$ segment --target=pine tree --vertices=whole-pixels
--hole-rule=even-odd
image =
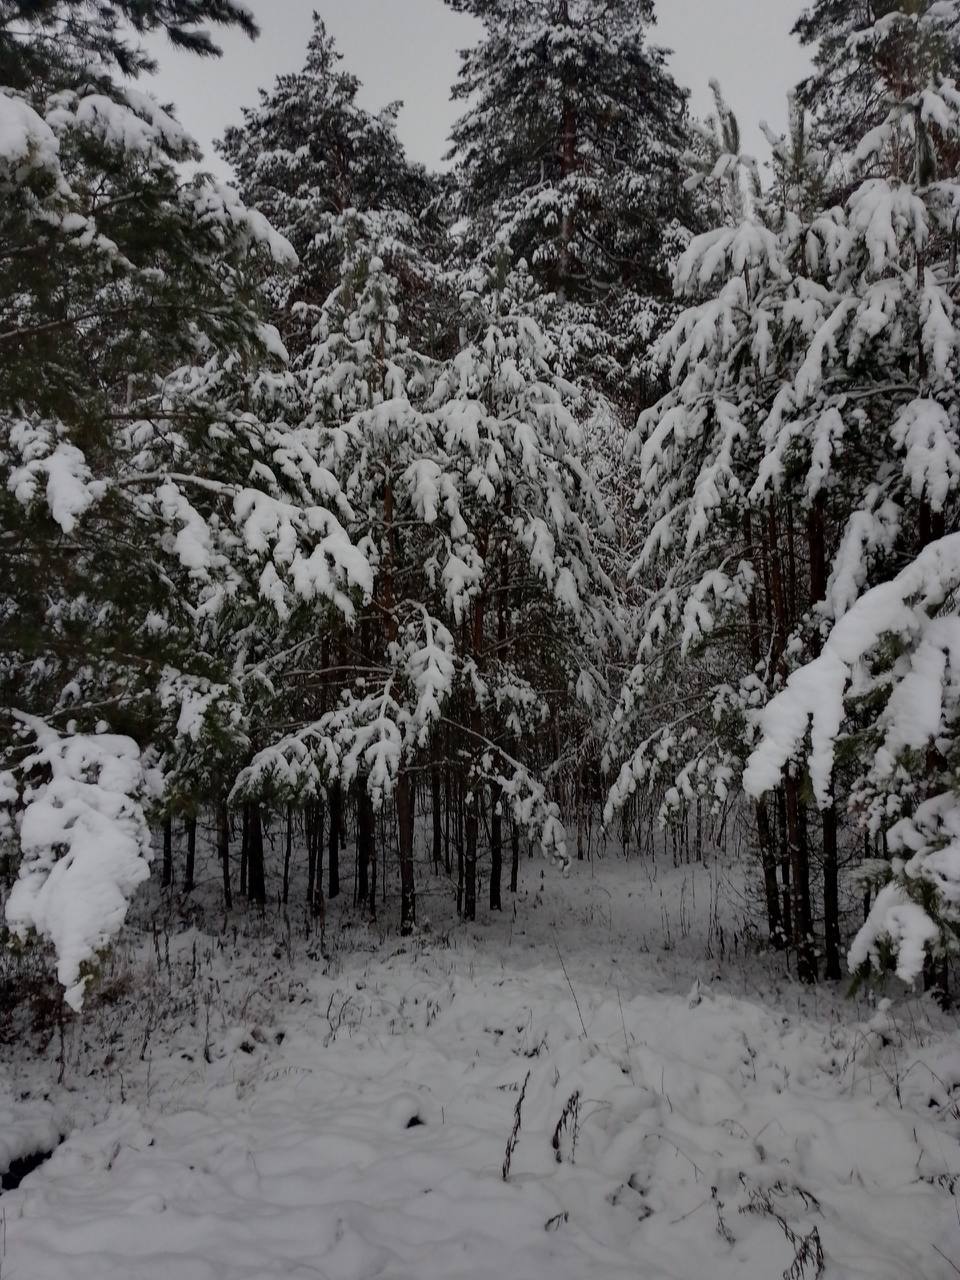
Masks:
[[[900,813],[907,824],[888,833],[894,845],[926,829],[928,853],[944,847],[937,797],[950,785],[950,700],[944,693],[942,737],[929,698],[914,708],[916,732],[897,720],[922,683],[910,673],[931,657],[926,628],[930,612],[950,603],[950,571],[936,549],[956,518],[957,449],[954,186],[957,95],[951,79],[892,104],[883,123],[869,131],[851,156],[862,175],[842,207],[831,202],[830,155],[811,145],[805,115],[795,107],[789,134],[774,145],[775,181],[769,193],[751,192],[739,220],[696,239],[681,261],[677,285],[697,301],[664,342],[675,388],[639,422],[637,442],[649,529],[640,571],[659,580],[645,611],[640,664],[627,684],[620,714],[626,724],[638,711],[655,722],[613,789],[615,802],[661,778],[668,808],[707,788],[720,797],[741,776],[754,799],[771,929],[781,926],[797,950],[802,977],[814,977],[812,857],[818,853],[811,793],[819,809],[827,974],[840,976],[838,826],[847,810],[867,817],[876,836]],[[868,931],[852,952],[855,963],[899,950],[897,903],[940,904],[921,931],[910,930],[900,972],[910,977],[934,938],[940,955],[949,945],[949,875],[935,891],[916,865],[902,878],[896,862],[884,875],[898,884],[877,901]],[[672,671],[678,693],[699,682],[701,706],[688,697],[658,726],[649,695]],[[778,921],[774,833],[786,855]],[[733,156],[713,171],[742,193]],[[799,750],[812,715],[812,754]],[[765,743],[745,766],[759,731]]]
[[[297,730],[255,757],[238,784],[245,795],[276,787],[334,786],[357,796],[359,825],[368,824],[363,795],[377,808],[392,805],[400,854],[402,930],[411,930],[417,917],[412,852],[415,779],[433,758],[441,736],[452,743],[454,768],[467,801],[462,911],[474,918],[482,809],[489,803],[495,832],[506,814],[558,858],[565,856],[565,837],[557,803],[539,774],[558,763],[555,730],[563,701],[572,696],[587,704],[599,681],[599,655],[612,630],[611,592],[596,550],[608,522],[581,460],[581,436],[567,403],[573,391],[552,372],[553,346],[521,304],[529,282],[506,280],[489,297],[464,296],[459,355],[439,364],[416,353],[405,335],[396,279],[376,250],[370,227],[358,214],[344,217],[342,284],[325,306],[306,374],[312,421],[336,437],[342,490],[353,512],[345,527],[377,571],[369,605],[349,627],[298,653],[298,667],[315,663],[311,683],[340,693],[324,705],[307,701]],[[551,727],[549,748],[540,741],[545,724]]]
[[[341,66],[342,59],[322,20],[316,14],[304,64],[298,72],[280,75],[270,90],[261,90],[259,106],[244,110],[244,124],[228,129],[218,148],[234,168],[244,201],[260,210],[294,247],[299,257],[298,270],[271,278],[267,286],[274,311],[273,318],[290,350],[298,355],[309,343],[309,334],[327,297],[337,285],[340,260],[336,221],[351,208],[377,221],[380,238],[411,246],[405,271],[412,291],[423,288],[422,248],[439,237],[439,219],[431,208],[438,191],[423,167],[408,160],[396,132],[399,103],[390,104],[375,114],[365,110],[356,101],[361,82]]]
[[[799,87],[801,103],[814,112],[821,141],[850,152],[867,131],[885,122],[892,102],[901,101],[943,77],[956,75],[960,67],[960,13],[951,0],[946,5],[933,0],[817,0],[798,19],[793,31],[804,45],[813,46],[814,71]]]
[[[647,42],[654,11],[650,0],[598,4],[595,0],[542,0],[522,6],[500,0],[447,0],[451,7],[478,17],[486,28],[479,44],[465,52],[453,96],[467,105],[451,136],[465,229],[463,250],[469,259],[492,264],[505,243],[516,261],[525,260],[542,288],[589,310],[572,312],[571,321],[587,327],[580,341],[595,348],[613,335],[612,357],[642,382],[642,354],[668,300],[670,263],[683,240],[688,209],[682,188],[682,155],[686,142],[685,96],[666,71],[666,53]]]
[[[88,27],[74,5],[41,6],[3,46],[11,84],[0,88],[0,236],[11,251],[3,255],[0,315],[0,523],[5,551],[0,603],[0,680],[5,713],[0,760],[3,800],[13,816],[5,832],[24,855],[10,917],[21,933],[31,926],[55,942],[71,999],[82,999],[84,967],[122,920],[127,896],[142,876],[150,849],[143,807],[165,796],[169,807],[183,778],[225,786],[244,737],[245,664],[245,632],[266,605],[279,620],[318,600],[344,612],[371,584],[368,564],[352,546],[337,517],[338,493],[305,439],[286,429],[290,384],[277,331],[264,323],[251,282],[267,258],[277,269],[297,261],[288,243],[229,189],[203,176],[185,180],[179,166],[199,153],[171,114],[110,70],[107,53],[123,71],[146,64],[123,26],[125,16],[145,28],[185,22],[180,39],[213,49],[191,24],[204,16],[240,14],[231,4],[98,7]],[[30,833],[65,802],[72,789],[83,814],[64,860]],[[78,883],[88,910],[69,916]]]
[[[701,796],[720,811],[734,792],[742,771],[754,714],[787,675],[798,651],[815,641],[807,616],[826,586],[812,551],[822,484],[823,450],[806,439],[793,412],[792,388],[809,342],[830,311],[821,272],[836,229],[815,207],[823,157],[808,147],[803,116],[796,114],[790,135],[774,141],[778,182],[769,194],[757,187],[755,166],[738,156],[738,130],[718,95],[717,145],[707,159],[715,210],[729,221],[695,239],[680,261],[676,281],[679,294],[695,301],[664,338],[659,355],[669,364],[673,390],[641,417],[632,443],[637,462],[646,537],[633,573],[648,588],[639,613],[638,663],[626,682],[614,720],[613,758],[637,738],[610,796],[608,815],[640,789],[659,797],[662,820],[670,820]],[[779,849],[768,810],[759,805],[755,814],[771,941],[788,938],[797,951],[801,976],[814,977],[810,861],[799,776],[787,773],[779,801]],[[819,416],[801,419],[815,438]]]
[[[856,155],[868,167],[878,154],[902,156],[901,172],[864,180],[851,197],[833,249],[831,306],[801,370],[803,399],[820,412],[813,445],[817,470],[841,497],[843,517],[822,611],[828,633],[822,652],[794,675],[761,716],[762,739],[749,764],[745,782],[754,795],[768,789],[775,768],[806,755],[818,804],[829,808],[841,763],[854,774],[848,795],[873,835],[882,838],[893,859],[867,869],[879,893],[849,955],[852,969],[894,967],[904,980],[937,979],[933,962],[956,953],[960,921],[956,907],[959,877],[953,847],[956,816],[955,703],[952,672],[956,631],[956,534],[960,480],[960,410],[956,394],[958,332],[953,298],[957,277],[955,204],[959,191],[953,140],[960,127],[960,99],[950,78],[892,106],[884,123],[867,134]],[[850,456],[859,460],[857,486],[851,486]]]

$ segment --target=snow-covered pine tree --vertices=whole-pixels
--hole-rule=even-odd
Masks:
[[[885,121],[865,136],[854,156],[870,173],[878,156],[899,158],[897,169],[863,181],[850,198],[831,251],[830,305],[808,350],[797,389],[819,411],[819,470],[843,502],[841,531],[820,616],[830,632],[822,653],[795,674],[761,716],[763,738],[747,769],[746,785],[757,796],[770,786],[773,772],[801,754],[810,728],[809,768],[818,805],[828,807],[840,761],[854,772],[849,801],[893,858],[871,868],[879,893],[849,955],[852,969],[893,966],[904,979],[944,980],[934,964],[956,954],[960,924],[960,870],[957,862],[955,657],[957,628],[955,547],[960,481],[960,409],[956,393],[959,335],[956,319],[958,174],[956,140],[960,134],[960,96],[952,79],[934,80],[935,61],[928,86],[892,105]],[[860,492],[849,485],[850,461],[860,455]],[[954,5],[939,7],[952,24]]]
[[[550,852],[565,858],[566,840],[561,824],[565,783],[582,773],[596,708],[606,691],[605,659],[618,640],[613,585],[605,570],[602,549],[614,532],[599,491],[587,471],[583,432],[574,415],[582,406],[573,388],[556,374],[557,344],[528,311],[529,283],[522,273],[494,273],[484,294],[464,296],[465,346],[438,376],[431,399],[446,480],[440,492],[452,522],[437,550],[434,573],[445,588],[448,627],[460,637],[458,694],[448,720],[469,771],[470,804],[467,811],[463,895],[464,916],[474,917],[477,834],[487,805],[491,818],[491,906],[500,907],[501,816],[509,814]]]
[[[346,528],[377,570],[371,605],[355,622],[298,653],[299,669],[315,664],[310,683],[330,696],[305,702],[302,722],[284,742],[259,754],[241,778],[240,791],[250,795],[278,785],[337,785],[358,803],[358,832],[370,828],[364,805],[392,802],[400,850],[401,928],[409,931],[417,919],[412,850],[416,780],[425,768],[437,775],[441,745],[467,803],[460,906],[468,919],[475,915],[480,808],[490,800],[498,901],[503,817],[507,815],[550,853],[563,858],[564,828],[542,771],[558,767],[558,715],[570,695],[586,704],[600,682],[598,654],[612,632],[610,594],[595,549],[609,522],[580,458],[581,436],[568,407],[574,392],[551,372],[552,345],[517,301],[529,292],[525,281],[502,284],[494,298],[467,297],[462,318],[463,350],[439,366],[417,353],[405,338],[395,279],[379,254],[367,220],[351,212],[342,219],[344,258],[341,287],[327,301],[306,379],[314,426],[330,430],[337,441],[343,490],[355,514]]]
[[[884,123],[892,102],[904,99],[927,85],[928,79],[955,76],[960,68],[960,20],[952,0],[894,0],[814,0],[798,19],[793,31],[804,45],[812,46],[814,70],[798,87],[802,104],[814,113],[819,139],[823,145],[833,144],[842,151],[851,151],[867,131]]]
[[[170,114],[115,73],[143,62],[124,18],[148,27],[183,21],[186,40],[204,14],[227,17],[235,6],[197,4],[137,7],[101,5],[73,30],[77,6],[43,5],[3,46],[11,84],[0,88],[0,217],[4,242],[0,338],[0,513],[5,551],[1,614],[3,704],[17,709],[2,738],[3,792],[23,858],[9,916],[20,931],[31,926],[54,942],[72,1000],[83,997],[83,967],[122,918],[127,895],[144,873],[150,845],[142,807],[158,793],[146,780],[145,762],[165,745],[164,722],[182,736],[207,720],[207,743],[236,728],[229,661],[203,641],[210,619],[230,607],[252,608],[264,597],[281,614],[290,600],[323,598],[341,608],[370,585],[369,570],[336,519],[336,486],[319,485],[316,460],[288,448],[257,376],[286,359],[275,330],[262,322],[249,283],[260,259],[293,266],[290,245],[230,190],[202,176],[184,181],[180,166],[198,151]],[[66,842],[42,834],[72,794],[78,817]],[[217,383],[216,369],[229,371],[230,395]],[[217,702],[226,714],[204,712]]]
[[[682,262],[677,284],[703,301],[681,318],[666,343],[676,389],[641,420],[638,443],[650,525],[644,566],[661,566],[666,586],[651,599],[636,688],[628,682],[625,707],[638,703],[675,644],[706,657],[716,730],[706,735],[696,709],[686,731],[656,729],[621,775],[615,799],[679,754],[677,800],[705,768],[710,778],[737,779],[764,703],[798,665],[816,659],[833,624],[844,637],[856,624],[839,624],[867,587],[884,581],[951,526],[957,484],[956,333],[952,292],[956,271],[954,148],[958,130],[956,89],[948,79],[893,104],[884,123],[867,133],[852,160],[873,176],[879,156],[887,158],[883,176],[863,177],[842,207],[816,208],[829,156],[802,145],[806,132],[800,111],[776,155],[778,179],[770,196],[754,203],[753,217],[695,240]],[[772,705],[794,708],[792,720],[764,713],[766,767],[753,766],[747,783],[755,798],[772,791],[791,881],[781,914],[808,977],[814,975],[810,897],[803,888],[815,824],[804,814],[809,778],[795,752],[807,726],[795,693]],[[871,749],[887,720],[869,700],[857,704],[869,731],[845,744],[842,769],[820,775],[816,790],[821,822],[827,972],[839,975],[838,812],[872,794]],[[935,754],[923,764],[923,779],[898,766],[885,801],[884,818],[911,811],[946,783]],[[815,725],[815,757],[821,760],[839,729],[844,685],[832,694],[798,676],[791,687],[826,709]],[[882,703],[899,674],[886,647],[873,676],[854,658],[852,698],[873,688]],[[759,810],[761,850],[767,843]],[[874,831],[884,825],[873,808]]]
[[[526,259],[541,287],[576,305],[569,319],[585,328],[583,359],[596,359],[595,347],[607,343],[612,356],[643,385],[643,353],[669,299],[669,267],[682,240],[687,208],[682,186],[686,123],[685,96],[666,70],[666,53],[648,42],[654,18],[652,0],[535,0],[520,7],[510,0],[445,0],[454,8],[479,18],[485,26],[481,41],[465,52],[453,95],[466,107],[452,134],[466,258],[491,265],[504,242],[517,260]]]
[[[660,357],[669,363],[673,390],[641,417],[634,440],[646,539],[633,573],[646,591],[641,613],[638,665],[626,682],[614,720],[613,741],[625,749],[624,733],[640,736],[611,793],[608,816],[639,788],[659,795],[664,820],[701,796],[721,811],[737,790],[752,712],[786,676],[798,646],[810,643],[805,615],[823,593],[813,514],[823,484],[813,458],[804,461],[789,391],[826,302],[820,276],[834,234],[830,218],[818,223],[810,192],[819,181],[821,157],[809,148],[802,113],[795,112],[789,136],[775,141],[777,184],[767,197],[757,187],[755,166],[734,152],[739,133],[718,93],[717,145],[707,158],[710,180],[717,188],[713,203],[730,221],[695,239],[680,261],[676,281],[679,295],[699,302],[684,313],[662,343]],[[787,937],[797,951],[803,977],[815,976],[808,847],[799,777],[787,776],[773,815],[761,804],[755,814],[771,940]],[[790,450],[791,465],[772,469],[767,453]],[[831,934],[828,969],[835,969],[839,955]],[[818,417],[813,414],[805,429],[812,433]]]
[[[297,271],[274,276],[266,282],[275,321],[291,353],[297,355],[306,347],[325,300],[338,283],[340,248],[335,231],[337,220],[350,208],[378,221],[380,239],[414,247],[401,278],[412,295],[423,292],[422,251],[440,238],[436,184],[422,167],[409,160],[396,133],[398,102],[373,113],[358,105],[359,80],[342,67],[342,57],[320,16],[316,14],[303,68],[279,76],[270,90],[261,90],[258,106],[243,110],[243,124],[229,128],[217,147],[235,171],[243,200],[263,213],[293,245],[300,259]]]

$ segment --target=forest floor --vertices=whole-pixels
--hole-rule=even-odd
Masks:
[[[323,939],[274,907],[260,920],[244,911],[227,921],[211,906],[184,904],[151,888],[132,918],[83,1017],[61,1028],[41,997],[9,1014],[0,1051],[0,1172],[16,1158],[56,1146],[52,1156],[0,1198],[0,1280],[482,1280],[806,1280],[820,1274],[832,1280],[940,1280],[960,1274],[960,1031],[931,1002],[902,994],[890,1003],[828,985],[806,990],[793,982],[782,961],[751,949],[739,871],[719,860],[693,867],[609,857],[573,866],[568,878],[539,861],[523,861],[520,892],[495,919],[456,924],[447,882],[428,878],[419,911],[432,923],[402,942],[391,925],[362,924],[346,902],[329,905]]]

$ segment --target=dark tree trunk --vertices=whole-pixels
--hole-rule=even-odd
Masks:
[[[163,828],[163,836],[161,885],[165,888],[171,886],[173,881],[172,835],[172,820],[169,815],[164,819]]]
[[[224,906],[226,910],[232,909],[232,894],[229,855],[230,826],[229,821],[229,814],[226,800],[222,800],[218,808],[218,852],[221,865],[222,875]]]
[[[780,877],[782,900],[782,923],[786,945],[793,942],[793,925],[790,848],[788,833],[785,792],[782,786],[777,789],[776,795],[778,822],[778,835],[780,854]]]
[[[375,838],[375,818],[372,801],[362,779],[358,785],[357,800],[357,906],[367,902],[372,918],[376,918],[376,888],[377,868]]]
[[[342,790],[338,783],[329,788],[328,794],[329,800],[330,822],[328,850],[328,895],[331,900],[337,897],[340,892],[339,857],[342,823]]]
[[[284,854],[282,886],[282,903],[287,906],[289,899],[289,883],[292,849],[293,821],[293,805],[287,805],[287,811],[286,832]]]
[[[839,913],[838,867],[838,826],[836,805],[832,802],[822,813],[824,912],[825,944],[825,975],[827,979],[838,980],[842,977],[841,960],[841,939]]]
[[[519,864],[520,858],[520,835],[519,828],[516,822],[511,822],[511,865],[510,888],[511,893],[516,894],[518,890]]]
[[[561,214],[557,296],[561,302],[567,298],[569,285],[572,273],[571,246],[574,235],[574,220],[572,210],[565,204]],[[575,107],[570,101],[564,101],[562,109],[562,128],[560,166],[561,180],[569,177],[575,170],[577,159],[577,120]]]
[[[439,746],[440,741],[438,733],[434,733],[431,748],[431,794],[432,816],[432,850],[433,870],[435,875],[439,874],[443,852],[443,840],[440,761]]]
[[[787,834],[790,857],[792,900],[793,939],[797,957],[797,976],[803,982],[811,983],[817,981],[817,961],[813,942],[809,885],[809,864],[805,830],[802,822],[798,780],[788,773],[785,783],[786,800]]]
[[[187,844],[185,870],[183,886],[183,892],[188,893],[193,891],[195,884],[196,842],[197,834],[197,817],[193,815],[186,819],[185,825]]]
[[[322,888],[323,862],[322,856],[325,826],[325,808],[322,801],[318,799],[308,804],[305,813],[305,823],[308,861],[307,902],[312,918],[316,918],[323,916],[323,892]]]
[[[463,919],[473,922],[476,918],[477,859],[479,820],[480,792],[477,786],[465,815],[465,843],[463,863],[464,884],[463,905]]]
[[[316,817],[314,804],[308,804],[305,813],[305,836],[307,848],[307,906],[312,910],[315,893],[317,866]]]
[[[416,903],[414,869],[414,828],[415,810],[413,785],[409,772],[401,768],[397,781],[396,794],[401,891],[401,934],[405,936],[412,932],[416,924]]]
[[[501,891],[502,869],[502,817],[500,811],[500,787],[494,787],[492,791],[490,832],[491,842],[491,866],[489,890],[489,909],[498,911],[502,910]]]
[[[462,919],[463,913],[464,881],[464,852],[465,830],[464,812],[465,806],[465,789],[462,777],[457,778],[455,843],[457,859],[457,913]]]
[[[452,874],[451,837],[452,787],[452,773],[449,761],[449,730],[447,736],[447,759],[444,770],[444,869],[448,877]]]
[[[262,812],[259,804],[254,804],[250,806],[249,821],[248,860],[248,884],[249,898],[261,908],[266,904],[263,829],[262,824]]]
[[[250,813],[251,805],[248,803],[243,806],[242,813],[241,856],[240,863],[240,894],[244,897],[248,896],[248,877],[250,830]]]
[[[327,815],[323,801],[318,799],[314,804],[315,824],[314,834],[316,875],[314,889],[311,899],[311,911],[314,918],[322,919],[324,914],[323,881],[323,857],[325,824]]]
[[[369,838],[368,867],[369,875],[368,905],[372,920],[377,918],[378,863],[376,835],[376,816],[370,801],[368,810]],[[383,841],[383,855],[384,859],[381,888],[383,905],[386,906],[386,845]]]

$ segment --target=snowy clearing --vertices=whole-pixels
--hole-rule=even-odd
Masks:
[[[407,946],[330,911],[325,959],[317,942],[269,917],[259,933],[166,932],[157,918],[121,945],[100,999],[67,1034],[64,1085],[56,1086],[58,1043],[53,1036],[42,1068],[14,1053],[2,1096],[5,1158],[70,1134],[49,1160],[0,1201],[5,1233],[3,1280],[266,1280],[297,1275],[347,1280],[502,1276],[579,1280],[589,1275],[648,1280],[772,1280],[815,1276],[819,1245],[829,1280],[951,1276],[960,1257],[960,1037],[929,1001],[901,1000],[886,1010],[770,976],[770,957],[744,956],[736,924],[738,873],[721,865],[674,867],[609,859],[576,865],[567,881],[539,862],[526,862],[516,914],[446,934],[425,932]],[[502,1170],[521,1095],[520,1119],[506,1182]]]

